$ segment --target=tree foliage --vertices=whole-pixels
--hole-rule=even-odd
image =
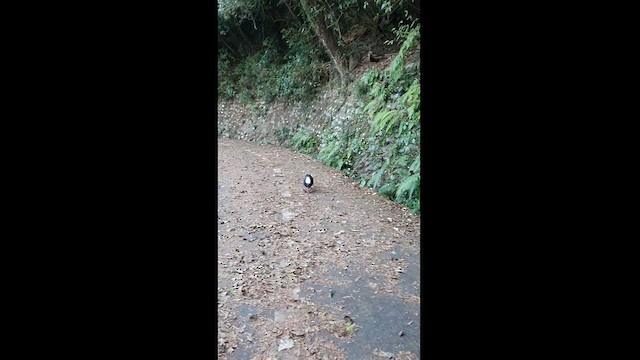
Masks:
[[[409,26],[408,21],[418,19],[420,12],[420,2],[413,0],[223,0],[218,3],[218,75],[220,85],[218,92],[221,98],[238,98],[250,101],[257,98],[268,99],[273,96],[285,99],[302,99],[307,95],[312,96],[316,88],[330,81],[345,85],[352,80],[351,70],[361,61],[364,54],[353,37],[360,28],[376,37],[387,40],[389,46],[396,42],[398,29]],[[249,78],[249,83],[263,83],[276,90],[269,92],[260,91],[259,86],[246,87]],[[256,63],[265,56],[269,57],[270,63]],[[281,80],[272,79],[283,75]],[[253,65],[259,69],[252,70]]]

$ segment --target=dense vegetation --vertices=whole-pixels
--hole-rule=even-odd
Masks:
[[[233,0],[219,2],[218,15],[218,95],[220,99],[239,101],[249,105],[257,101],[313,101],[321,87],[327,86],[344,91],[351,88],[357,100],[356,112],[348,125],[337,128],[328,120],[321,137],[303,129],[293,132],[284,129],[276,135],[299,151],[314,155],[326,164],[342,171],[363,185],[372,187],[381,194],[406,205],[417,213],[420,209],[420,90],[419,61],[407,62],[408,58],[420,45],[419,2],[408,0],[341,0],[337,1],[307,0]],[[353,69],[388,50],[395,54],[393,61],[386,69],[369,71],[359,78],[354,78]]]

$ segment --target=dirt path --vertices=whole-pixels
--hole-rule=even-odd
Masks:
[[[420,273],[419,218],[401,206],[353,184],[347,177],[312,158],[277,147],[229,139],[218,139],[218,355],[222,359],[420,359]],[[309,194],[303,192],[301,180],[305,173],[313,174],[315,191]]]

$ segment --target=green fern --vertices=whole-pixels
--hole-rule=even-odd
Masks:
[[[365,113],[369,113],[370,114],[374,112],[380,108],[381,106],[381,102],[379,99],[375,98],[365,105],[364,110]]]
[[[335,167],[335,166],[340,158],[340,154],[339,152],[341,148],[340,145],[340,141],[334,140],[326,143],[325,147],[321,149],[318,155],[318,159],[331,167]]]
[[[387,129],[385,132],[389,130],[389,124],[393,125],[393,123],[397,115],[397,110],[389,110],[378,112],[372,121],[372,132],[376,133],[386,128]]]
[[[385,196],[391,199],[392,199],[395,191],[395,185],[391,183],[384,184],[386,185],[381,186],[378,192],[380,195]]]
[[[396,160],[394,165],[397,166],[403,167],[407,165],[409,161],[410,157],[406,155],[402,155]]]
[[[387,133],[393,128],[397,127],[401,122],[400,115],[399,111],[395,110],[391,110],[392,115],[388,122],[385,130],[385,134]]]
[[[294,148],[302,152],[307,153],[311,153],[315,151],[318,145],[318,140],[315,136],[304,130],[300,130],[294,134],[292,139]]]
[[[420,172],[420,156],[418,156],[414,161],[411,166],[410,165],[409,171],[415,174]]]
[[[398,185],[396,192],[396,199],[399,200],[403,194],[408,191],[409,193],[407,199],[411,199],[415,190],[419,189],[420,181],[420,174],[415,174],[408,177]]]
[[[367,183],[367,186],[373,186],[371,187],[375,189],[377,188],[380,181],[385,170],[385,169],[384,165],[383,167],[375,172],[371,178]]]

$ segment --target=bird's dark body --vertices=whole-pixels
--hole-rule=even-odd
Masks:
[[[310,174],[306,174],[303,179],[303,183],[304,189],[306,192],[310,192],[312,190],[313,182],[313,178]]]

